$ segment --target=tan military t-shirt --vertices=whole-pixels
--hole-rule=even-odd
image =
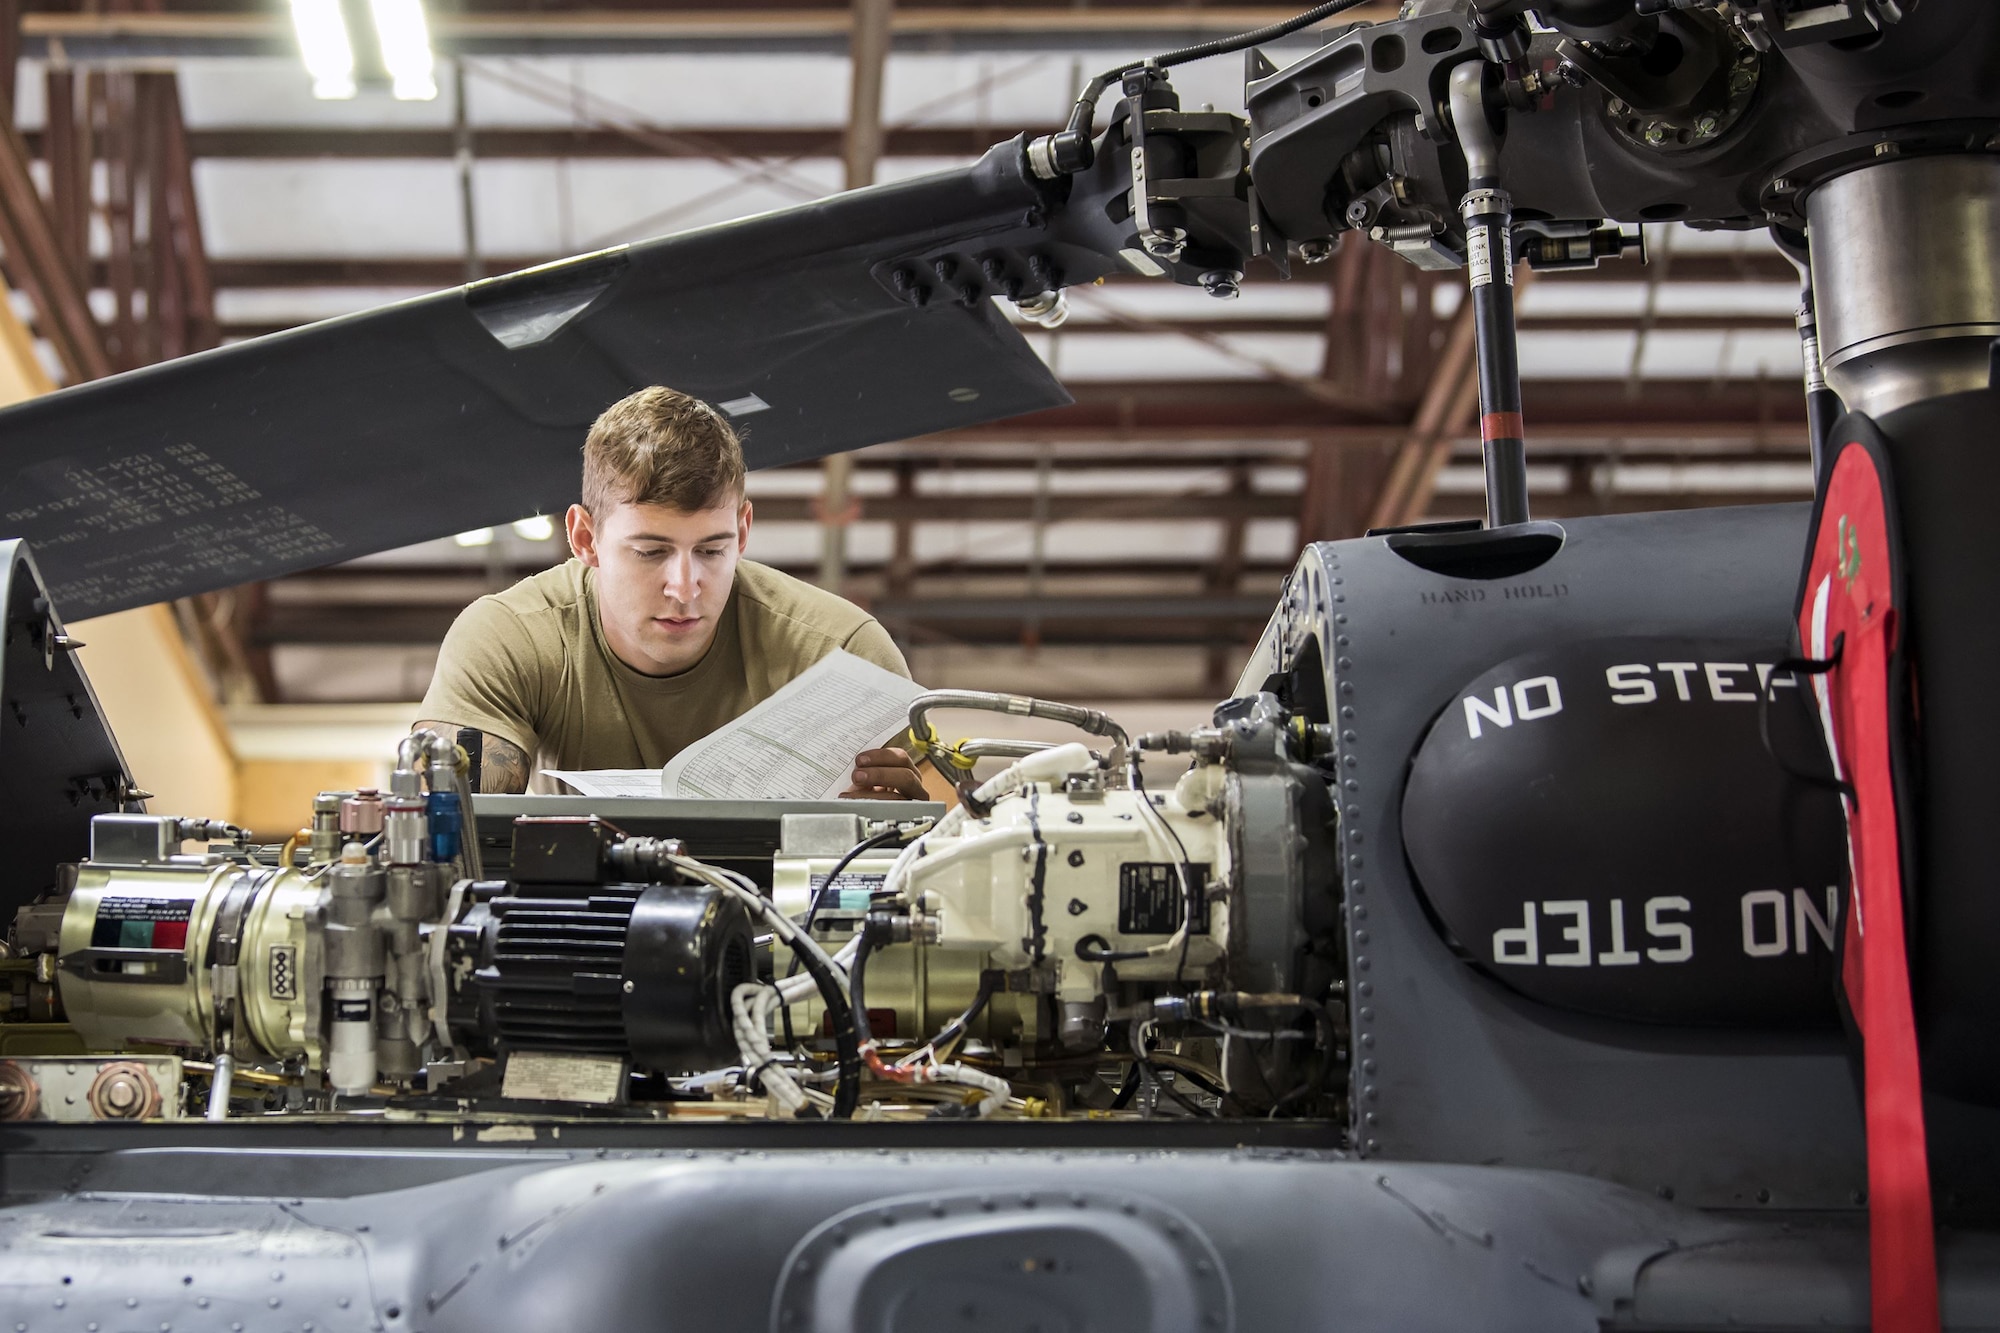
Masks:
[[[693,667],[670,677],[645,676],[615,656],[604,637],[594,601],[595,570],[574,559],[479,600],[459,615],[445,638],[419,717],[478,729],[516,744],[535,759],[530,791],[566,790],[540,774],[542,769],[658,768],[683,748],[744,713],[837,648],[907,677],[907,663],[883,627],[858,606],[767,566],[743,559],[709,651]]]

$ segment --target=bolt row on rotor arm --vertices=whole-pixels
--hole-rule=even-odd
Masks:
[[[938,300],[970,305],[992,297],[1005,298],[1027,320],[1053,329],[1067,316],[1062,290],[1123,272],[1199,286],[1217,298],[1237,297],[1248,261],[1261,257],[1287,271],[1287,243],[1256,197],[1249,167],[1251,128],[1245,117],[1208,108],[1184,110],[1167,74],[1175,66],[1280,38],[1353,8],[1363,0],[1330,0],[1281,23],[1113,67],[1088,81],[1062,131],[1000,145],[960,178],[937,177],[931,195],[898,210],[924,222],[898,235],[901,251],[872,262],[871,276],[899,301],[918,309]],[[1099,104],[1114,86],[1120,93],[1101,134],[1094,129]]]

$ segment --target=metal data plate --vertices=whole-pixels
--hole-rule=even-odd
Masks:
[[[590,255],[226,347],[63,390],[0,412],[0,536],[30,539],[63,616],[74,619],[231,586],[563,508],[578,496],[580,448],[591,421],[613,402],[646,385],[670,384],[731,415],[755,469],[1064,405],[1070,398],[989,299],[908,304],[876,280],[871,265],[930,235],[974,238],[1020,229],[1042,197],[1002,149],[989,162]]]
[[[502,1096],[514,1100],[610,1105],[623,1102],[628,1065],[622,1057],[599,1054],[516,1050],[507,1057],[503,1079]]]

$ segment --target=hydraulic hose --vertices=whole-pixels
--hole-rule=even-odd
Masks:
[[[958,690],[934,690],[919,696],[909,704],[910,731],[920,746],[935,745],[935,733],[927,718],[931,709],[956,708],[987,711],[1059,721],[1090,734],[1109,738],[1115,746],[1110,763],[1119,765],[1130,748],[1130,736],[1117,721],[1101,711],[1061,702],[985,691]],[[997,742],[987,741],[988,753],[1004,753]]]

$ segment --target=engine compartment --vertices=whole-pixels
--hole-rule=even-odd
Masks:
[[[925,707],[970,702],[956,691],[913,706],[913,733],[941,767],[964,778],[960,802],[941,814],[892,821],[826,810],[781,814],[779,846],[767,860],[700,856],[700,840],[621,829],[615,799],[582,813],[515,817],[503,876],[485,873],[465,750],[423,731],[400,745],[388,791],[322,792],[299,836],[274,848],[216,821],[126,812],[93,817],[88,857],[60,868],[55,891],[18,910],[7,943],[10,1004],[0,1067],[0,1118],[12,1120],[609,1118],[614,1119],[1346,1119],[1346,1022],[1332,843],[1337,817],[1319,761],[1329,748],[1326,725],[1263,694],[1221,705],[1211,728],[1130,738],[1101,713],[995,694],[970,704],[1079,720],[1108,746],[936,741]],[[1188,758],[1171,789],[1146,790],[1139,758]],[[972,763],[998,750],[1012,761],[975,786]]]
[[[25,823],[75,822],[67,856],[11,862],[7,1019],[0,1026],[3,1132],[59,1155],[100,1143],[538,1147],[613,1151],[1264,1148],[1574,1173],[1709,1209],[1851,1208],[1866,1186],[1860,1119],[1833,987],[1841,849],[1825,789],[1812,783],[1812,715],[1779,668],[1800,508],[1778,506],[1569,520],[1525,551],[1508,534],[1429,530],[1313,547],[1301,559],[1235,692],[1199,730],[1133,736],[1093,709],[989,695],[1081,731],[1076,746],[942,740],[915,718],[927,757],[969,780],[956,810],[920,803],[462,795],[455,745],[411,740],[388,791],[322,794],[290,855],[212,826],[74,802],[52,778],[15,807]],[[2000,1198],[1988,1108],[1933,1098],[1931,1150],[1957,1181],[1953,1215],[1986,1219]],[[22,690],[43,680],[40,654],[18,666]],[[69,713],[27,695],[32,723]],[[221,1084],[226,1124],[202,1123]]]

